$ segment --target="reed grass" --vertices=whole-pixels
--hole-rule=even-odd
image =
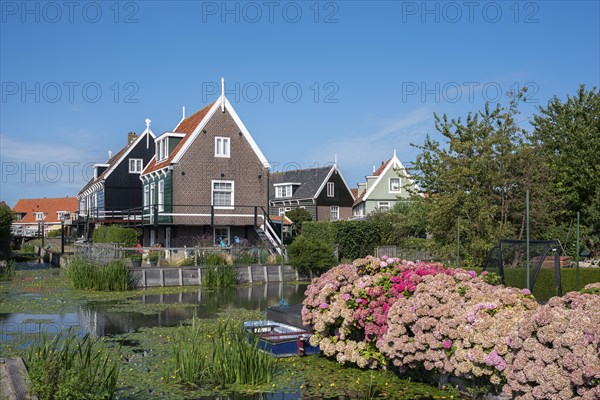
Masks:
[[[236,267],[233,265],[225,265],[210,266],[203,269],[202,282],[202,286],[209,288],[221,288],[235,286],[238,282],[238,276]]]
[[[90,338],[89,333],[80,338],[70,330],[65,334],[59,334],[50,340],[45,333],[41,336],[41,340],[29,348],[24,360],[29,372],[32,390],[40,400],[78,399],[87,400],[109,400],[113,398],[116,390],[119,374],[119,362],[112,357],[107,348],[95,339]]]
[[[69,263],[67,269],[67,277],[74,288],[86,290],[109,291],[123,291],[135,288],[135,282],[125,260],[116,260],[104,266],[89,261],[82,257],[75,257]]]
[[[0,261],[0,281],[11,281],[15,273],[15,268],[14,261],[12,260],[4,260]]]
[[[258,341],[249,342],[244,333],[242,324],[220,320],[213,336],[200,329],[201,320],[194,320],[191,327],[182,328],[179,336],[174,342],[173,350],[174,375],[179,381],[197,386],[222,387],[233,384],[257,386],[271,382],[274,372],[276,360],[258,347]]]

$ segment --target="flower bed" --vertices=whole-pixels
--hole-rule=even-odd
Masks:
[[[303,323],[314,327],[315,334],[311,340],[311,344],[319,344],[324,353],[342,363],[353,363],[362,368],[386,368],[390,363],[402,371],[412,368],[420,368],[464,378],[481,386],[492,386],[515,398],[592,398],[600,396],[597,386],[600,381],[599,345],[600,341],[600,284],[588,285],[585,294],[571,293],[562,298],[552,298],[546,306],[539,306],[530,291],[488,284],[488,275],[457,269],[447,269],[437,263],[416,263],[387,258],[366,257],[351,264],[335,267],[313,281],[307,290],[303,311]]]

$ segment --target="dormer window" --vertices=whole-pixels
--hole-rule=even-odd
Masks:
[[[162,139],[157,141],[156,146],[156,157],[158,162],[162,161],[168,158],[169,153],[168,149],[169,149],[168,137],[166,137]]]
[[[229,158],[230,156],[230,138],[226,137],[215,137],[215,157],[222,157]]]
[[[292,195],[292,185],[290,184],[288,185],[284,185],[276,186],[275,189],[275,196],[276,198],[280,198],[291,197]]]
[[[44,212],[35,212],[35,220],[38,221],[44,221],[46,216],[46,213]]]
[[[143,169],[143,159],[138,159],[132,158],[130,159],[129,160],[129,173],[141,173]]]

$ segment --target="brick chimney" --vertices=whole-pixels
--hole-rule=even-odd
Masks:
[[[136,140],[138,136],[135,132],[131,132],[129,133],[128,134],[128,144],[129,144]]]

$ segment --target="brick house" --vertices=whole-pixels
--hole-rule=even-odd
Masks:
[[[269,223],[268,209],[268,196],[269,164],[254,140],[223,92],[218,100],[187,117],[183,116],[172,132],[166,132],[155,139],[155,155],[140,176],[143,184],[143,229],[145,246],[160,243],[168,247],[195,246],[202,240],[230,244],[236,239],[245,239],[251,242],[264,240],[275,244],[277,234]]]
[[[321,221],[347,219],[352,216],[352,207],[354,200],[354,196],[339,170],[338,165],[334,165],[326,167],[285,171],[271,174],[270,211],[272,216],[279,216],[295,208],[303,208],[310,212],[314,221]]]

